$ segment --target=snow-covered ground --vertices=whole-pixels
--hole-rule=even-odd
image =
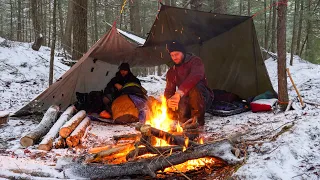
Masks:
[[[243,133],[243,143],[248,146],[246,163],[240,167],[233,176],[238,179],[320,179],[320,107],[308,104],[304,110],[298,108],[297,96],[288,78],[289,95],[291,100],[295,100],[294,106],[297,110],[279,113],[278,111],[262,113],[255,113],[249,112],[227,117],[217,117],[206,114],[205,137],[211,140],[225,138],[238,133]],[[84,149],[57,149],[47,152],[36,150],[36,146],[25,149],[20,147],[19,141],[22,134],[29,131],[37,125],[37,115],[23,118],[10,118],[8,124],[0,126],[0,178],[45,179],[65,178],[61,167],[68,159],[63,157],[74,157],[86,153]],[[6,111],[13,112],[48,87],[48,78],[50,49],[42,46],[39,52],[32,51],[29,43],[8,42],[10,47],[0,46],[0,111]],[[306,62],[298,57],[294,57],[294,65],[289,67],[292,76],[304,100],[320,104],[320,66]],[[127,133],[135,133],[134,127],[128,126],[113,126],[98,122],[93,122],[85,142],[87,146],[94,146],[98,144],[111,144],[110,139],[113,135]],[[150,95],[158,96],[164,91],[165,81],[160,77],[154,76],[140,78]],[[265,61],[273,86],[277,90],[277,66],[276,61],[270,59]],[[55,79],[59,78],[69,67],[59,62],[59,57],[55,57]],[[0,44],[5,40],[0,38]]]

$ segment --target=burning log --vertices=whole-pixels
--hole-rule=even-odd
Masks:
[[[140,156],[146,154],[148,154],[156,152],[156,154],[164,154],[162,155],[169,154],[171,152],[173,153],[178,151],[182,151],[183,149],[183,147],[179,146],[163,146],[159,147],[152,147],[155,149],[152,151],[150,151],[149,148],[145,147],[138,147],[138,148],[131,151],[127,154],[126,159],[129,160],[135,158],[136,156]]]
[[[243,158],[237,158],[231,153],[232,146],[228,140],[224,140],[210,144],[205,144],[190,148],[183,152],[178,152],[166,157],[160,156],[155,157],[146,159],[139,161],[123,163],[124,164],[110,165],[98,166],[89,164],[85,165],[77,163],[65,166],[64,173],[68,178],[73,178],[78,177],[94,179],[105,179],[115,177],[127,176],[134,175],[149,175],[155,178],[157,171],[162,170],[173,165],[180,164],[189,160],[201,158],[206,157],[214,157],[222,160],[227,163],[231,165],[240,164],[243,160]]]
[[[42,137],[47,134],[55,122],[59,112],[59,106],[53,105],[49,107],[49,108],[44,115],[41,121],[36,128],[29,133],[23,136],[20,140],[20,144],[25,147],[28,147],[33,145]]]
[[[65,148],[67,146],[66,141],[65,139],[60,136],[55,140],[53,147],[54,145],[54,148],[58,149]]]
[[[134,147],[134,145],[132,144],[123,144],[115,147],[110,147],[110,148],[99,152],[95,154],[91,155],[87,157],[85,162],[87,163],[96,162],[100,162],[104,159],[107,159],[108,156],[112,156],[118,153],[126,151],[131,151]],[[125,154],[121,156],[125,156],[127,154]],[[109,146],[105,147],[106,148]],[[114,158],[113,156],[112,158]]]
[[[60,128],[59,135],[64,138],[67,138],[72,132],[80,123],[84,118],[86,116],[86,112],[83,110],[80,111],[75,115],[67,122],[63,125],[64,126]]]
[[[72,133],[66,140],[66,142],[68,146],[69,147],[73,147],[77,146],[80,142],[81,139],[84,135],[87,128],[90,124],[90,118],[88,117],[86,117],[77,127]]]
[[[46,135],[39,145],[38,148],[40,150],[44,150],[49,151],[52,149],[53,145],[53,140],[58,136],[59,132],[59,130],[64,123],[70,119],[75,112],[76,110],[75,106],[69,106],[59,118],[50,130]]]
[[[103,151],[107,150],[111,148],[111,145],[107,145],[107,146],[98,147],[92,148],[87,152],[90,154],[96,154],[102,151]]]
[[[199,144],[186,138],[178,136],[176,136],[167,132],[154,128],[149,125],[143,125],[139,124],[136,128],[138,130],[145,136],[154,136],[163,139],[169,143],[171,145],[173,145],[186,146],[186,143],[187,141],[188,143],[187,147],[188,146],[195,146],[199,145]]]

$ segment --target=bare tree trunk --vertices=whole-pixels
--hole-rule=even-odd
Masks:
[[[73,16],[74,14],[73,23],[73,44],[72,59],[76,60],[80,59],[87,50],[87,42],[88,44],[87,37],[87,11],[88,1],[86,0],[78,0],[76,5],[74,7]]]
[[[72,38],[73,20],[73,14],[74,4],[73,0],[69,0],[68,5],[68,9],[66,23],[65,31],[63,40],[62,42],[64,50],[71,54],[72,52]]]
[[[308,60],[309,61],[313,61],[314,59],[313,55],[312,54],[312,50],[311,50],[313,42],[312,35],[312,25],[311,20],[312,16],[311,7],[312,0],[308,0],[307,11],[308,15],[307,20],[307,25],[306,29],[307,33],[306,38],[306,46],[305,55]]]
[[[60,29],[59,27],[60,31],[60,39],[59,37],[60,41],[60,47],[62,47],[62,43],[64,36],[64,29],[63,22],[63,18],[62,9],[61,2],[60,0],[56,3],[59,3],[57,4],[58,8],[59,17]]]
[[[3,15],[1,12],[0,17],[0,36],[4,37],[4,32],[3,30],[4,26]]]
[[[13,30],[14,32],[13,25],[13,4],[12,0],[10,0],[10,40],[13,40]]]
[[[53,27],[52,40],[51,50],[50,57],[50,64],[49,81],[49,87],[53,82],[53,75],[54,59],[55,46],[56,40],[56,18],[57,0],[54,0],[53,14],[52,21],[53,25],[51,26]]]
[[[93,5],[93,10],[94,26],[94,38],[93,42],[97,42],[98,38],[98,28],[97,13],[97,1],[95,0],[92,1]]]
[[[248,11],[247,9],[248,16],[251,16],[251,0],[248,0]]]
[[[291,47],[290,65],[292,66],[293,64],[293,55],[296,53],[294,49],[296,42],[296,26],[297,22],[296,24],[296,19],[298,12],[298,10],[299,0],[295,0],[294,18],[293,21],[293,27]]]
[[[227,4],[226,0],[214,0],[214,12],[216,13],[225,14],[227,13],[227,9],[226,2]]]
[[[271,29],[272,14],[272,11],[270,7],[269,14],[268,20],[267,31],[267,43],[268,41],[266,49],[267,47],[269,51],[270,46],[269,42]],[[272,0],[270,0],[270,6],[272,5]]]
[[[17,41],[22,41],[21,32],[22,34],[21,19],[21,0],[18,0],[18,13],[17,22],[18,20],[17,25]]]
[[[281,110],[285,110],[287,105],[288,99],[287,81],[286,68],[286,15],[287,11],[286,9],[288,0],[282,0],[282,3],[279,3],[278,8],[278,15],[277,36],[277,42],[278,62],[278,97]]]
[[[48,46],[50,46],[51,42],[51,35],[50,37],[51,33],[51,19],[50,18],[46,18],[49,19],[48,24],[47,22],[48,28],[48,37],[47,35],[48,39]],[[49,10],[48,9],[49,13],[48,17],[51,13],[51,5],[50,0],[49,1],[48,5],[49,4],[48,8]]]
[[[267,35],[268,36],[267,21],[267,12],[266,10],[267,6],[267,2],[268,1],[264,0],[264,10],[265,8],[264,17],[264,26],[265,34],[264,38],[265,36],[264,43],[264,48],[267,49],[269,48],[267,47],[268,45],[268,39]]]
[[[142,36],[141,35],[141,30],[140,15],[139,11],[140,1],[129,1],[130,5],[130,20],[131,30],[138,35]]]
[[[243,7],[243,0],[240,0],[239,3],[239,9],[240,7],[239,11],[239,15],[242,15]]]
[[[273,12],[272,25],[272,30],[271,45],[271,50],[272,52],[276,52],[276,12],[277,14],[276,10],[276,6],[274,4],[273,8]],[[273,3],[276,3],[276,0],[273,0]]]
[[[299,19],[298,32],[297,42],[296,51],[301,58],[300,49],[301,40],[302,28],[303,17],[304,9],[304,0],[301,0],[299,17],[300,15]]]
[[[32,49],[36,51],[38,51],[40,48],[43,42],[43,38],[41,26],[41,21],[38,12],[38,0],[31,0],[31,17],[33,25],[35,37],[35,41],[32,46]]]

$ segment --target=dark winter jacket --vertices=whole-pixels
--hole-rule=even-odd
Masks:
[[[188,93],[191,89],[197,85],[207,87],[211,94],[212,93],[209,89],[207,83],[205,72],[204,64],[200,58],[189,53],[187,53],[184,60],[182,63],[183,64],[175,65],[168,70],[166,77],[166,86],[164,94],[167,99],[174,95],[176,91],[176,87],[184,93],[184,95],[188,95]]]
[[[109,83],[107,85],[104,91],[104,93],[105,95],[110,94],[112,94],[113,98],[119,97],[118,96],[122,93],[116,87],[115,89],[115,84],[117,84],[117,83],[123,86],[128,83],[135,83],[141,86],[141,83],[139,79],[137,78],[129,71],[127,75],[124,77],[119,73],[121,72],[117,72],[115,77],[111,79]]]

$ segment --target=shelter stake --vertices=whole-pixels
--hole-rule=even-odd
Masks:
[[[290,79],[291,82],[297,94],[302,107],[303,109],[305,106],[305,105],[302,99],[302,97],[301,97],[299,92],[292,78],[288,67],[286,70]]]

